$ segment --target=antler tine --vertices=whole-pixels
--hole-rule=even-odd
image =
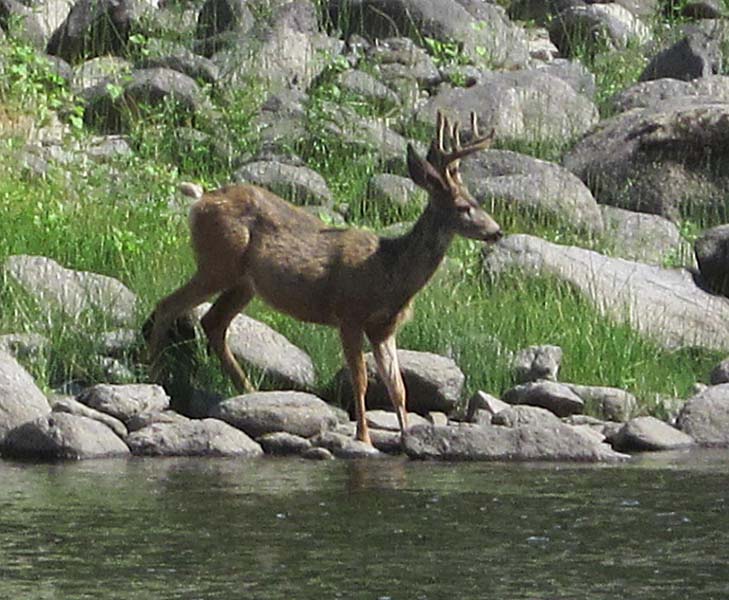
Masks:
[[[452,150],[457,151],[461,150],[460,129],[460,123],[457,121],[453,123],[451,131],[452,146]]]
[[[437,113],[437,135],[438,143],[437,148],[440,153],[445,153],[446,151],[444,144],[445,131],[447,127],[447,119],[440,110]]]
[[[478,125],[476,112],[471,112],[471,118],[472,138],[469,144],[464,147],[460,146],[460,137],[457,128],[455,128],[454,136],[454,140],[457,140],[456,145],[448,155],[444,157],[444,163],[450,165],[458,161],[462,158],[485,148],[491,144],[495,133],[493,129],[487,136],[480,137],[478,131]]]

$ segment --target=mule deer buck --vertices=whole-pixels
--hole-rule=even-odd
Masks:
[[[386,386],[403,434],[407,426],[406,394],[398,363],[395,338],[397,329],[408,316],[411,300],[437,270],[455,234],[492,243],[501,237],[500,227],[473,199],[459,177],[460,159],[489,146],[494,133],[479,138],[475,115],[471,116],[472,140],[462,147],[458,127],[438,112],[436,136],[424,161],[410,145],[406,152],[410,178],[429,193],[429,203],[410,231],[400,238],[381,238],[373,233],[356,229],[335,229],[270,192],[252,185],[233,185],[205,193],[195,184],[182,184],[181,191],[197,200],[190,208],[191,238],[197,261],[197,271],[187,283],[157,304],[149,344],[151,357],[154,362],[175,319],[213,295],[220,294],[201,322],[212,350],[217,354],[225,371],[240,391],[252,391],[252,386],[226,344],[226,332],[232,319],[257,295],[274,308],[303,321],[336,326],[350,372],[355,399],[357,439],[371,444],[365,417],[366,367],[363,355],[364,336],[371,342],[378,373]]]

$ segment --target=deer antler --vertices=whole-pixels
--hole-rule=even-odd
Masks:
[[[491,144],[494,136],[495,129],[485,136],[479,136],[476,112],[472,112],[470,116],[472,134],[470,143],[462,148],[460,137],[460,125],[457,121],[451,124],[441,111],[438,111],[436,122],[437,136],[432,145],[428,154],[428,161],[444,169],[453,166],[457,167],[460,159],[485,148]],[[446,133],[448,136],[447,145],[451,148],[446,150]]]

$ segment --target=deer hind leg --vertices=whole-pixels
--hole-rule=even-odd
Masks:
[[[243,393],[256,391],[249,379],[233,355],[226,340],[227,330],[233,318],[245,308],[254,295],[254,288],[248,281],[235,287],[225,290],[218,298],[213,305],[203,317],[201,323],[209,342],[210,346],[218,357],[224,371],[231,379],[238,390]]]
[[[181,315],[207,299],[220,289],[220,286],[204,277],[198,272],[184,285],[158,303],[154,311],[152,328],[148,342],[149,358],[154,369],[158,367],[157,360],[165,342],[168,331],[176,319]]]
[[[341,328],[340,336],[345,358],[349,367],[355,402],[357,429],[356,438],[361,441],[371,445],[371,441],[366,420],[365,396],[367,387],[367,374],[363,351],[363,332],[359,329]]]
[[[401,434],[405,433],[407,426],[406,393],[399,365],[395,337],[393,335],[381,342],[373,343],[373,352],[378,373],[385,386],[398,418]]]

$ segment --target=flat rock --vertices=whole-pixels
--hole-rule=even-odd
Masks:
[[[722,384],[711,386],[692,397],[685,403],[677,418],[677,427],[682,431],[692,437],[698,444],[706,446],[729,447],[729,384]]]
[[[300,455],[312,448],[311,442],[306,438],[297,435],[282,431],[265,434],[256,440],[261,446],[266,454],[269,454],[281,456]]]
[[[503,412],[514,411],[532,416],[526,417],[513,415],[508,420],[513,426],[464,424],[443,427],[421,426],[411,429],[405,439],[405,451],[411,458],[456,461],[476,460],[481,461],[572,461],[589,462],[622,460],[626,457],[574,430],[546,410],[534,407],[519,406]]]
[[[391,431],[400,431],[399,422],[397,416],[394,412],[382,410],[369,410],[366,414],[367,423],[370,428]],[[410,413],[408,416],[408,426],[428,423],[426,419],[415,413]]]
[[[636,330],[650,337],[666,348],[698,346],[716,350],[729,349],[729,300],[710,294],[697,285],[691,272],[683,269],[669,269],[605,256],[596,252],[576,247],[554,244],[529,235],[512,235],[494,245],[485,259],[486,268],[492,275],[509,268],[519,268],[527,274],[551,275],[569,283],[582,292],[601,314],[612,317],[618,322],[627,322]]]
[[[205,419],[197,420],[190,420],[171,423],[154,423],[129,435],[126,441],[134,455],[164,456],[256,457],[264,454],[260,445],[238,429],[216,419]]]
[[[304,437],[311,437],[336,426],[337,422],[336,415],[324,401],[309,393],[292,391],[282,392],[260,392],[237,396],[223,401],[210,409],[210,416],[224,421],[240,429],[253,438],[257,438],[268,433],[283,431]]]
[[[128,447],[111,429],[99,421],[83,416],[57,412],[23,424],[10,431],[5,439],[4,454],[15,457],[46,459],[88,459],[127,456],[129,452]]]
[[[659,451],[685,448],[696,445],[692,437],[651,416],[643,416],[631,420],[627,423],[612,437],[611,441],[614,448],[621,451]]]
[[[163,387],[153,384],[98,384],[85,389],[77,398],[79,402],[105,413],[109,414],[126,423],[139,414],[149,412],[160,412],[169,408],[170,400]]]
[[[0,349],[0,445],[10,430],[26,422],[34,420],[51,412],[51,408],[46,398],[29,373],[9,354]]]
[[[550,381],[537,381],[518,385],[506,391],[502,396],[502,400],[513,405],[520,404],[541,407],[548,410],[559,417],[563,417],[584,412],[584,401],[566,386],[562,384]]]
[[[52,259],[39,256],[17,255],[8,257],[3,270],[24,289],[43,309],[61,311],[70,318],[77,319],[86,311],[98,312],[105,315],[110,322],[120,324],[130,323],[134,319],[137,298],[129,289],[116,279],[95,273],[66,269]]]

